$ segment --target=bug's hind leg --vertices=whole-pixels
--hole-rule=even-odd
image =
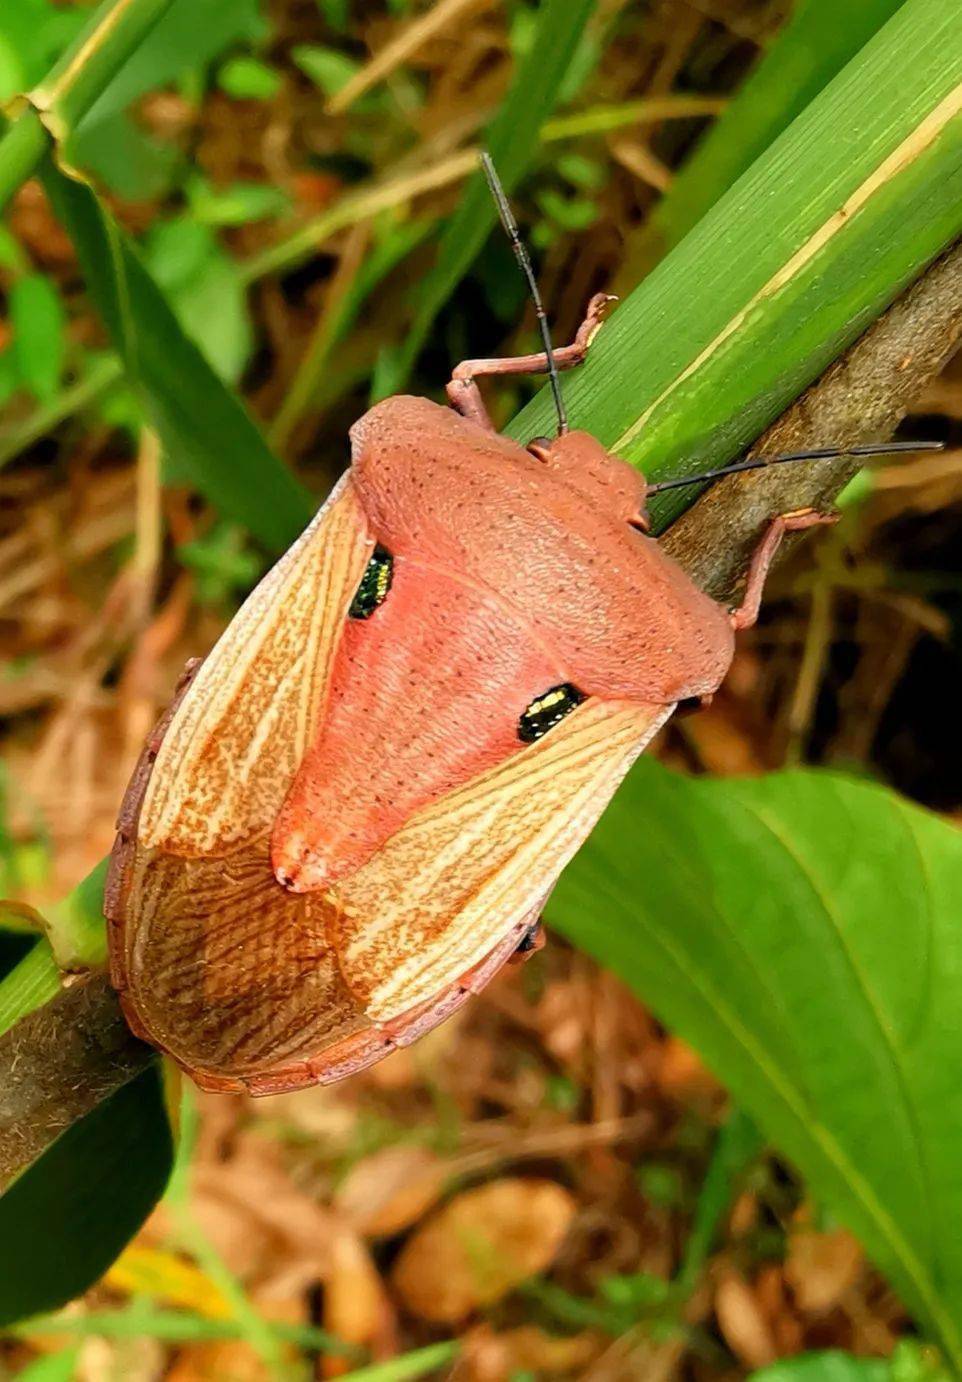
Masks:
[[[491,375],[540,373],[547,371],[547,356],[543,352],[524,356],[489,359],[477,359],[464,361],[455,368],[446,389],[448,398],[453,407],[466,417],[488,430],[495,430],[485,407],[477,382],[478,378]],[[573,368],[584,361],[589,347],[610,306],[617,299],[610,295],[599,292],[589,302],[585,317],[572,343],[554,350],[554,358],[559,369]]]
[[[835,524],[840,516],[834,513],[824,513],[809,508],[780,515],[773,518],[754,552],[750,562],[745,592],[742,603],[731,612],[732,625],[737,631],[751,627],[757,622],[764,587],[772,562],[786,534],[805,530],[814,526]]]

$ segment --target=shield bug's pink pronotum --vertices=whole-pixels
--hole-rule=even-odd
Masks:
[[[560,871],[582,843],[628,768],[680,702],[712,695],[728,672],[735,630],[753,622],[768,565],[783,532],[827,520],[812,512],[776,517],[752,561],[744,603],[732,612],[705,596],[647,533],[645,497],[656,488],[588,433],[568,430],[557,372],[582,361],[610,299],[596,296],[572,345],[552,350],[531,267],[489,160],[485,168],[538,310],[545,351],[522,359],[469,361],[457,367],[447,391],[454,410],[416,397],[393,397],[375,406],[351,429],[352,465],[306,531],[254,591],[203,664],[189,667],[170,709],[146,746],[122,806],[107,892],[112,977],[133,1030],[167,1052],[205,1088],[266,1093],[334,1080],[361,1069],[441,1022],[515,955],[537,944],[539,913]],[[522,446],[492,429],[476,381],[483,375],[547,371],[558,407],[558,435]]]

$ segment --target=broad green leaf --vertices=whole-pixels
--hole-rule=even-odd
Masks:
[[[962,983],[962,833],[880,787],[826,772],[793,772],[747,781],[686,779],[644,761],[622,788],[597,830],[562,878],[548,909],[549,920],[623,978],[671,1028],[696,1046],[772,1143],[796,1164],[813,1192],[852,1228],[916,1317],[924,1322],[956,1365],[962,1364],[962,1184],[958,1152],[962,1142],[962,1005],[959,1000]]]
[[[271,451],[236,396],[222,382],[180,326],[170,305],[145,269],[133,247],[87,188],[69,179],[48,165],[45,181],[59,217],[73,239],[90,294],[125,365],[128,381],[138,390],[170,459],[211,501],[222,514],[238,522],[270,550],[283,550],[303,527],[314,508],[308,495]]]
[[[68,1130],[0,1196],[0,1325],[6,1325],[65,1303],[94,1284],[138,1228],[163,1191],[172,1163],[172,1140],[164,1108],[159,1067],[154,1066],[135,1078]]]
[[[847,0],[843,6],[835,0],[802,0],[763,58],[680,172],[644,227],[628,240],[620,277],[633,286],[662,254],[675,245],[715,202],[901,6],[904,0]]]
[[[537,151],[540,127],[557,103],[561,86],[594,8],[596,0],[547,0],[540,8],[534,37],[519,65],[512,87],[482,139],[495,162],[500,176],[508,192],[517,184]],[[418,309],[402,353],[391,369],[382,375],[381,393],[400,390],[429,334],[434,319],[476,257],[499,217],[483,177],[478,171],[469,182],[456,211],[441,237],[435,268],[418,290]]]
[[[962,6],[935,0],[906,0],[894,16],[616,311],[594,342],[587,364],[564,379],[572,425],[590,430],[612,449],[653,476],[689,474],[729,459],[760,433],[962,229]],[[509,425],[510,434],[524,440],[551,430],[555,419],[545,390]],[[692,500],[688,491],[677,501],[661,495],[654,514],[661,524]]]
[[[47,401],[55,394],[62,372],[65,350],[66,315],[57,289],[49,278],[40,274],[28,274],[16,280],[9,293],[9,313],[13,331],[12,352],[21,382],[41,401]]]

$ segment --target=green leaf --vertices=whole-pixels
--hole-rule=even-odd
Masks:
[[[340,50],[319,45],[301,44],[291,48],[291,57],[295,63],[314,84],[328,95],[334,95],[359,71],[359,63]]]
[[[886,1359],[861,1359],[839,1351],[828,1351],[808,1354],[786,1360],[751,1374],[750,1382],[893,1382],[890,1368]]]
[[[270,100],[278,93],[282,84],[282,77],[276,69],[253,57],[244,55],[230,59],[219,68],[217,75],[218,86],[228,95],[236,99]]]
[[[0,102],[5,102],[28,89],[41,77],[52,62],[83,27],[88,17],[82,10],[65,10],[47,0],[17,0],[0,7]]]
[[[280,189],[264,183],[236,182],[223,189],[216,188],[201,176],[194,176],[188,182],[187,191],[192,217],[203,224],[211,226],[240,226],[280,215],[291,210],[290,198]]]
[[[186,215],[166,222],[156,222],[148,238],[145,257],[147,266],[159,287],[165,291],[169,302],[188,337],[200,348],[208,362],[222,379],[236,383],[253,350],[253,330],[248,312],[246,292],[235,262],[221,246],[210,228]]]
[[[161,198],[171,189],[182,164],[182,156],[177,148],[149,135],[128,114],[116,113],[90,126],[84,126],[64,144],[64,159],[72,167],[81,169],[96,182],[100,182],[126,201],[148,201]]]
[[[260,0],[190,0],[174,0],[167,11],[93,103],[83,122],[86,128],[124,109],[145,93],[173,83],[186,71],[204,66],[235,43],[260,39],[265,32],[265,24],[260,12]]]
[[[13,330],[12,353],[21,381],[40,401],[47,401],[56,393],[62,372],[65,349],[66,318],[59,294],[51,280],[42,274],[28,274],[15,281],[9,293],[9,312]]]
[[[241,524],[271,551],[283,550],[301,530],[314,508],[308,495],[268,447],[236,396],[221,382],[196,346],[187,338],[165,298],[144,267],[132,246],[89,190],[48,166],[45,181],[57,214],[74,241],[89,291],[125,364],[129,382],[138,390],[168,455],[224,515]]]
[[[797,1165],[814,1194],[850,1226],[917,1318],[925,1323],[956,1365],[962,1364],[962,1183],[957,1172],[962,1120],[957,1073],[962,1066],[962,1024],[958,1021],[962,952],[957,900],[962,894],[962,837],[955,828],[879,787],[829,773],[793,772],[750,781],[685,780],[651,763],[640,764],[554,892],[548,916],[567,936],[621,975],[672,1029],[697,1047],[769,1139]]]
[[[750,1382],[950,1382],[950,1376],[942,1367],[933,1350],[911,1338],[900,1340],[890,1359],[864,1359],[836,1351],[812,1353],[785,1360],[751,1374]]]
[[[342,32],[346,29],[350,16],[350,0],[316,0],[319,11],[329,25],[337,31]]]
[[[634,284],[664,252],[673,247],[732,184],[891,17],[905,0],[847,0],[841,7],[836,0],[803,0],[755,69],[681,171],[643,229],[628,242],[621,272],[624,282]]]
[[[4,406],[16,391],[19,384],[19,371],[17,367],[13,351],[9,349],[0,352],[0,409]]]
[[[962,231],[962,7],[935,0],[906,0],[891,20],[616,311],[593,345],[587,364],[567,377],[564,386],[573,425],[591,431],[618,454],[655,476],[690,474],[730,459],[761,432],[881,312],[913,277]],[[509,434],[523,440],[552,431],[554,413],[545,390],[509,425]],[[653,505],[660,526],[692,500],[686,497]]]
[[[39,1357],[17,1372],[17,1382],[72,1382],[79,1355],[79,1347],[69,1347],[51,1355]]]
[[[739,1108],[734,1108],[718,1134],[710,1163],[700,1190],[693,1220],[686,1239],[682,1262],[676,1278],[676,1288],[686,1297],[695,1290],[700,1272],[710,1253],[719,1224],[731,1205],[742,1175],[762,1150],[763,1142],[756,1126]]]
[[[38,1312],[55,1308],[83,1292],[98,1279],[131,1238],[162,1193],[172,1164],[172,1139],[164,1107],[159,1067],[153,1067],[128,1083],[60,1137],[0,1197],[0,1325],[8,1325]]]
[[[484,136],[484,144],[492,156],[507,192],[517,184],[537,151],[540,127],[556,105],[560,88],[594,9],[596,0],[548,0],[539,8],[536,31],[518,67],[513,85]],[[390,371],[382,371],[379,395],[400,390],[427,338],[435,318],[480,251],[497,220],[497,211],[480,171],[469,182],[456,211],[441,237],[435,268],[418,290],[418,310],[401,354]]]

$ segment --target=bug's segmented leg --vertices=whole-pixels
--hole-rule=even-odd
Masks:
[[[808,508],[776,516],[772,520],[755,550],[750,562],[744,597],[741,604],[731,611],[732,626],[737,630],[751,628],[757,621],[765,582],[773,560],[784,537],[788,533],[802,531],[814,526],[835,524],[840,515],[832,513],[824,513]]]
[[[463,415],[488,430],[495,430],[485,407],[477,382],[478,378],[491,375],[544,373],[548,367],[547,355],[543,352],[524,356],[489,359],[466,360],[456,367],[446,388],[448,398],[453,407]],[[554,358],[558,369],[569,369],[583,362],[589,347],[611,304],[618,299],[609,294],[598,293],[589,302],[585,317],[572,344],[554,349]]]

